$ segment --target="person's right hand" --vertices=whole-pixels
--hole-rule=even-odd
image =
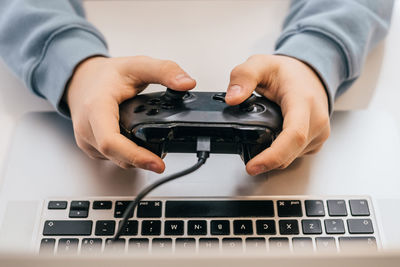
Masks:
[[[146,88],[147,84],[154,83],[161,84],[169,88],[181,91],[195,88],[196,82],[175,63],[171,61],[155,59],[143,56],[135,57],[114,58],[94,57],[86,60],[79,64],[74,73],[64,96],[70,110],[77,145],[91,158],[108,159],[123,168],[138,167],[160,173],[164,171],[165,165],[161,158],[144,148],[139,146],[120,134],[119,121],[119,104],[125,100],[133,97]]]

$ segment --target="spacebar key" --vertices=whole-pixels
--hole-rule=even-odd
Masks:
[[[172,200],[166,202],[166,218],[177,218],[184,217],[188,218],[201,217],[274,217],[274,211],[273,202],[270,200],[210,200],[176,201]]]
[[[71,221],[63,220],[49,220],[45,221],[43,233],[44,236],[79,236],[90,235],[92,231],[92,221],[84,220],[75,220]]]

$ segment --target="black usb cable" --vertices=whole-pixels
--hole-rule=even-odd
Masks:
[[[113,239],[114,242],[119,239],[122,234],[122,232],[125,228],[127,224],[129,218],[129,214],[133,214],[135,209],[141,200],[153,190],[159,186],[163,184],[178,178],[182,177],[195,171],[201,167],[206,161],[210,154],[211,144],[210,137],[197,137],[197,146],[196,148],[198,160],[196,164],[189,168],[168,176],[157,181],[143,189],[129,205],[126,209],[123,214],[123,218]]]

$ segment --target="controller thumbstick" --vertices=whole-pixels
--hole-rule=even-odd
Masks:
[[[187,92],[185,91],[176,91],[169,88],[168,87],[164,95],[162,96],[168,101],[177,102],[182,101],[182,100]]]
[[[240,105],[239,103],[239,108],[244,111],[248,112],[252,112],[255,108],[256,110],[256,105],[257,97],[253,94],[243,102]]]

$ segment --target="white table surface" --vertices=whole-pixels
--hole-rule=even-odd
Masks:
[[[254,0],[210,1],[84,1],[89,20],[95,24],[107,38],[112,56],[144,55],[175,60],[189,72],[198,82],[197,90],[225,90],[228,82],[230,70],[249,56],[256,53],[268,53],[272,51],[274,42],[279,35],[281,24],[288,7],[288,1],[258,1]],[[400,127],[400,110],[398,103],[400,96],[400,89],[398,84],[400,51],[400,1],[396,1],[391,30],[385,42],[372,51],[368,59],[362,76],[351,89],[336,102],[335,110],[363,109],[387,111],[394,116],[398,127]],[[19,80],[0,61],[0,169],[2,169],[15,124],[22,115],[31,111],[53,110],[46,101],[35,96],[27,90]],[[160,87],[152,86],[149,90],[160,89]]]

